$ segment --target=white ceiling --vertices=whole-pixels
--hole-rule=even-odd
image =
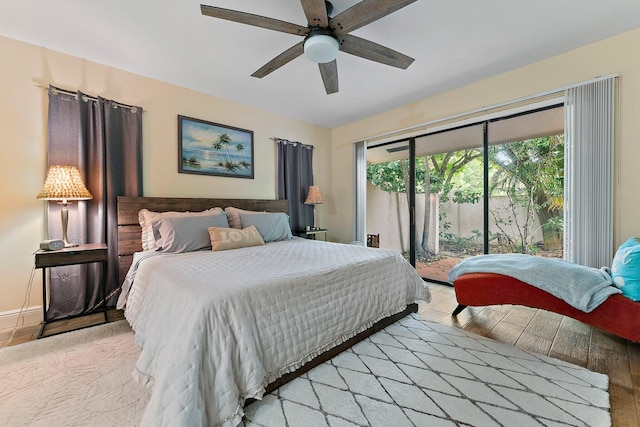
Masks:
[[[636,28],[640,27],[640,0],[420,0],[388,16],[357,30],[352,33],[414,57],[416,61],[405,71],[342,53],[337,56],[340,93],[326,95],[317,66],[300,57],[262,79],[251,77],[252,73],[274,57],[302,39],[296,36],[203,16],[200,12],[200,3],[258,14],[306,26],[306,19],[298,0],[107,0],[0,0],[0,34],[5,36],[209,94],[236,101],[330,128],[339,126],[503,72]],[[359,0],[333,0],[334,15],[355,4]]]

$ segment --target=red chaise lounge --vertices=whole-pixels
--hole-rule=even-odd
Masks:
[[[459,276],[453,283],[457,300],[459,304],[453,313],[454,317],[468,306],[481,306],[507,304],[519,305],[543,309],[570,317],[634,342],[640,342],[640,302],[634,302],[620,294],[611,295],[601,304],[589,313],[579,310],[547,292],[527,284],[517,279],[500,274],[490,273],[470,273]]]

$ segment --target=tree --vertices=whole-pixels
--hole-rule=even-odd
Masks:
[[[516,245],[521,252],[527,252],[529,234],[532,232],[529,218],[535,215],[541,225],[545,249],[552,249],[562,246],[562,228],[564,180],[564,135],[556,135],[513,142],[491,146],[489,152],[491,167],[491,179],[490,186],[491,194],[502,192],[507,196],[512,207],[519,206],[525,209],[525,224],[516,224],[521,242]],[[494,215],[496,225],[504,224],[504,220]],[[518,218],[513,214],[509,221],[514,221]]]
[[[468,163],[482,156],[481,150],[469,149],[447,153],[423,156],[416,158],[416,194],[425,194],[422,230],[417,230],[416,241],[416,250],[418,255],[426,259],[430,257],[428,246],[429,234],[429,223],[433,214],[430,199],[431,194],[438,194],[440,201],[448,201],[448,194],[452,189],[454,176],[462,171]],[[367,165],[367,180],[385,192],[405,193],[408,199],[407,189],[409,185],[408,166],[408,159]],[[472,192],[454,192],[454,200],[459,202],[479,200],[480,195]]]
[[[535,217],[541,223],[545,249],[559,248],[562,241],[562,222],[564,174],[564,135],[556,136],[492,145],[488,151],[489,160],[490,196],[506,196],[509,203],[502,214],[495,209],[490,211],[495,224],[501,231],[498,236],[507,242],[509,250],[526,252],[531,250],[530,237],[533,233],[532,224]],[[483,155],[482,149],[466,149],[451,152],[429,155],[416,158],[416,193],[425,193],[423,230],[417,230],[416,245],[418,255],[428,258],[429,222],[435,213],[430,209],[429,200],[431,194],[437,194],[440,204],[449,200],[458,203],[478,203],[483,195],[483,165],[478,161]],[[406,194],[408,183],[408,159],[367,165],[367,179],[383,191]],[[519,212],[525,212],[523,222]]]
[[[222,148],[222,144],[218,138],[217,140],[213,141],[212,143],[212,147],[219,155]],[[218,163],[220,164],[218,165],[223,166],[224,164],[224,162],[222,161]],[[224,161],[224,157],[222,154],[222,158]]]
[[[219,135],[217,139],[212,143],[212,148],[219,152],[222,148],[224,146],[226,150],[226,155],[227,153],[226,160],[221,164],[226,170],[232,171],[238,168],[238,165],[232,162],[229,151],[229,144],[233,141],[229,134],[225,132]]]
[[[243,144],[239,142],[236,146],[236,150],[241,153],[242,159],[243,160],[239,162],[242,166],[248,169],[250,169],[250,163],[246,161],[246,159],[244,155],[244,146]]]

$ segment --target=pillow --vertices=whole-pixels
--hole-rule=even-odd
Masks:
[[[291,231],[288,214],[282,213],[244,213],[240,212],[241,223],[243,227],[254,226],[258,231],[266,243],[285,240],[291,240],[293,237]]]
[[[178,216],[156,219],[152,221],[153,232],[160,237],[155,241],[159,251],[177,253],[195,251],[203,248],[210,247],[210,241],[208,233],[208,227],[228,227],[226,214],[222,213],[215,215]]]
[[[164,212],[156,212],[145,209],[140,210],[138,216],[139,221],[142,231],[142,247],[144,251],[155,250],[157,249],[156,241],[156,237],[153,232],[151,222],[156,219],[185,216],[192,216],[218,214],[224,212],[220,207],[214,207],[201,212],[176,212],[172,211]]]
[[[633,237],[631,238],[630,238],[621,245],[618,249],[619,250],[623,248],[625,248],[635,246],[640,244],[640,242],[637,237]]]
[[[244,228],[241,222],[240,213],[262,214],[268,212],[261,212],[245,210],[240,209],[232,207],[227,207],[223,210],[226,212],[228,221],[231,228],[242,229]]]
[[[634,301],[640,301],[640,242],[635,238],[631,238],[622,244],[618,249],[612,262],[611,271],[612,278],[615,286],[621,290],[624,296]]]
[[[264,245],[264,242],[258,231],[254,225],[241,230],[232,228],[208,227],[211,246],[213,251],[219,251],[247,247]]]

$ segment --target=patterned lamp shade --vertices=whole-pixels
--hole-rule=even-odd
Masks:
[[[325,202],[324,200],[321,192],[319,186],[310,186],[309,189],[308,195],[304,203],[309,205],[324,204]]]
[[[53,200],[85,200],[92,199],[92,196],[85,186],[83,182],[78,169],[72,166],[50,166],[44,185],[36,199]]]

